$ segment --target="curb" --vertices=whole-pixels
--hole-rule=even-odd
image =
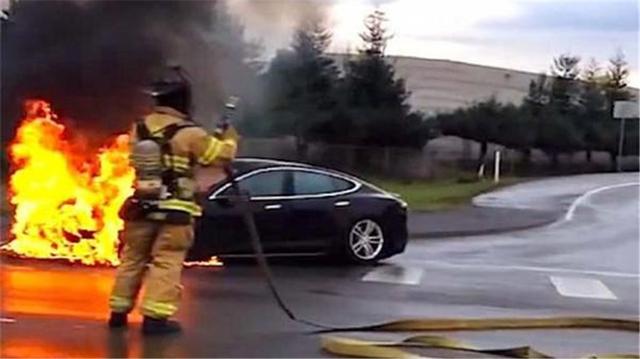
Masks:
[[[409,239],[416,239],[444,238],[459,237],[464,237],[513,232],[546,226],[554,223],[560,220],[564,214],[564,211],[548,211],[521,209],[516,209],[519,213],[531,213],[531,219],[520,220],[513,224],[505,223],[492,226],[480,226],[464,229],[451,229],[427,231],[409,231]],[[508,210],[511,208],[471,205],[473,209],[481,211],[485,210],[490,213],[494,210]],[[462,217],[467,215],[461,207],[457,215],[454,210],[451,215],[454,221],[456,216]],[[430,213],[436,214],[438,212],[416,212],[416,214],[427,215]],[[494,214],[497,216],[502,216],[505,214]]]
[[[433,232],[427,232],[409,233],[409,239],[432,239],[458,237],[478,236],[492,234],[498,234],[518,231],[541,227],[549,225],[556,222],[559,218],[552,218],[554,219],[544,220],[539,222],[506,227],[501,227],[489,228],[474,230],[445,231]]]

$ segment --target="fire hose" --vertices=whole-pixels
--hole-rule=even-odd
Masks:
[[[254,251],[257,264],[273,297],[280,308],[291,320],[319,329],[326,330],[335,329],[330,326],[320,324],[297,317],[282,298],[277,288],[263,249],[258,230],[252,213],[248,205],[249,201],[249,195],[242,192],[235,177],[233,169],[230,163],[226,163],[223,167],[226,176],[231,185],[231,189],[236,199],[235,203],[238,207],[249,235],[253,251]],[[215,134],[221,136],[227,129],[230,125],[238,101],[238,97],[230,97],[225,105],[225,112],[220,123],[217,124]]]
[[[339,332],[419,332],[505,330],[540,329],[593,329],[623,331],[640,333],[640,322],[636,319],[632,320],[622,319],[587,317],[512,318],[467,318],[417,319],[393,321],[375,325],[344,327],[339,327],[322,324],[296,316],[280,294],[264,252],[257,227],[252,213],[249,207],[249,195],[241,190],[236,179],[231,164],[227,163],[223,168],[229,182],[250,238],[256,261],[269,290],[280,309],[293,321],[315,328],[314,334],[325,334]],[[369,358],[423,358],[425,357],[399,348],[436,349],[443,349],[514,358],[553,358],[528,346],[494,349],[476,347],[448,337],[419,335],[409,337],[399,341],[371,341],[335,336],[323,336],[321,341],[323,350],[336,355]],[[228,128],[238,99],[232,97],[225,106],[226,110],[221,122],[217,125],[216,134],[220,135]],[[640,358],[638,354],[601,354],[584,356],[587,358],[607,359],[612,358]]]

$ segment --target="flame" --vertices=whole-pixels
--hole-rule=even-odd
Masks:
[[[212,256],[209,260],[205,261],[186,261],[182,264],[186,267],[198,266],[207,267],[219,267],[224,265],[222,261],[216,256]]]
[[[133,193],[134,169],[130,166],[128,158],[128,135],[120,135],[96,153],[88,153],[80,146],[65,139],[65,127],[56,121],[57,117],[47,102],[39,100],[30,100],[25,103],[25,116],[18,129],[16,137],[9,149],[13,171],[9,182],[9,199],[15,210],[11,232],[14,239],[1,248],[19,256],[35,258],[64,259],[89,265],[99,264],[118,265],[118,234],[124,224],[117,214],[125,200]]]
[[[9,199],[15,210],[11,232],[14,238],[0,249],[21,257],[44,259],[62,259],[87,265],[118,265],[119,232],[124,228],[124,222],[117,214],[127,198],[132,195],[135,172],[129,161],[129,135],[120,135],[95,153],[87,153],[86,149],[76,143],[71,143],[65,137],[65,127],[57,121],[57,116],[47,102],[40,100],[30,100],[25,103],[25,115],[18,129],[17,134],[9,149],[13,171],[10,178]],[[207,261],[185,262],[185,266],[223,266],[216,256]]]

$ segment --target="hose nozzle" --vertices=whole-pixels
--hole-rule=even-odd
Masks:
[[[239,97],[234,96],[230,96],[225,104],[225,109],[229,111],[232,111],[236,109],[237,104],[239,101]]]

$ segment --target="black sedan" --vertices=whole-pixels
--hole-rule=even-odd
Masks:
[[[265,253],[275,256],[329,255],[361,263],[369,263],[403,252],[407,242],[407,206],[402,200],[357,178],[335,171],[299,163],[260,159],[236,159],[233,164],[240,191],[249,195],[249,207],[253,214]],[[243,221],[234,191],[227,180],[217,185],[207,194],[202,216],[196,224],[195,242],[189,255],[189,259],[203,259],[213,255],[230,256],[244,256],[253,254],[248,232]]]

